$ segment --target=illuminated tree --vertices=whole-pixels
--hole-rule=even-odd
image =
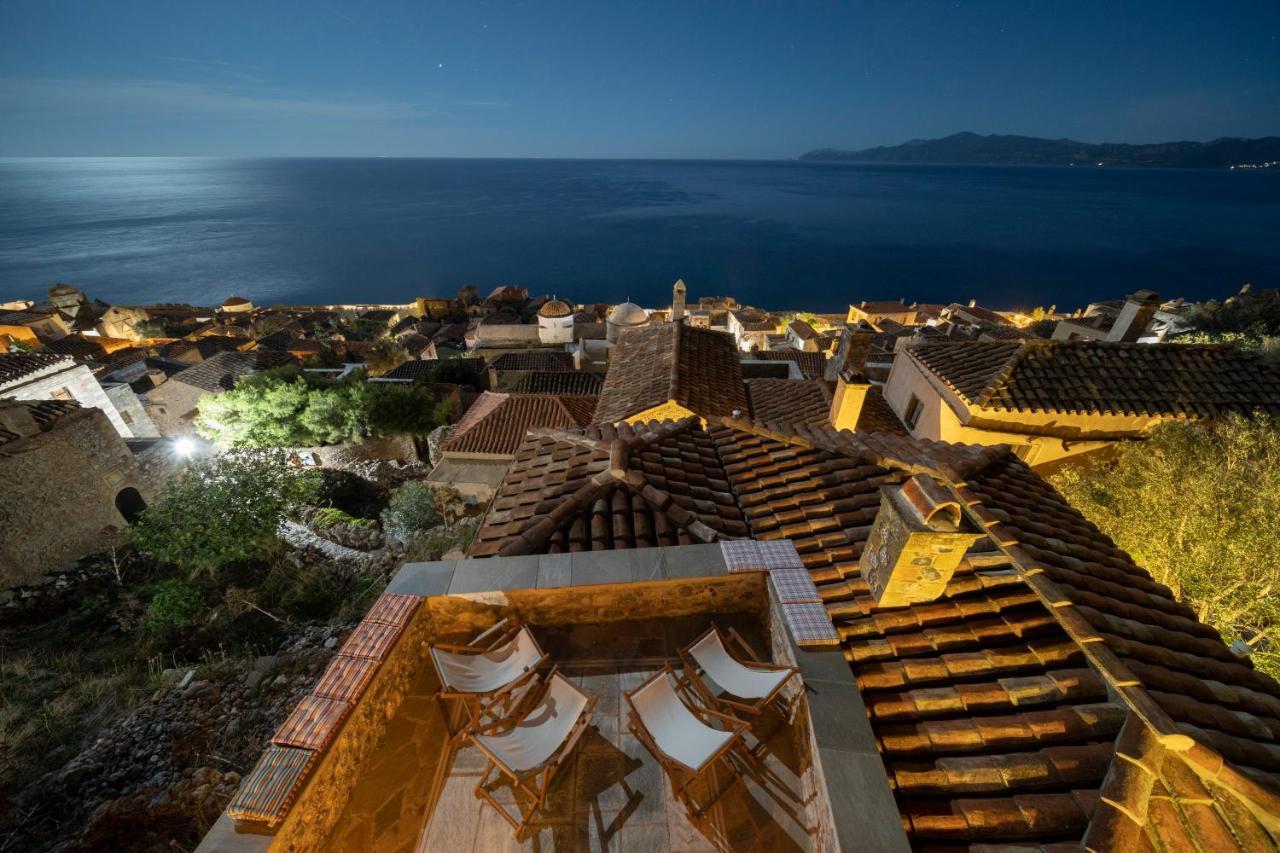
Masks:
[[[1163,425],[1145,442],[1124,443],[1113,460],[1066,469],[1052,478],[1054,485],[1082,512],[1197,613],[1199,618],[1218,629],[1228,643],[1248,644],[1256,667],[1280,677],[1280,418],[1230,416],[1212,425],[1179,423]]]

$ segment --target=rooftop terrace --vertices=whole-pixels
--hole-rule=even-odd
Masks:
[[[764,556],[741,571],[730,570],[720,544],[567,555],[500,558],[406,565],[342,651],[314,691],[318,697],[346,697],[329,718],[317,713],[287,722],[229,809],[202,843],[200,850],[330,849],[357,850],[631,850],[660,851],[755,850],[907,849],[907,843],[852,676],[833,638],[806,634],[792,605],[783,603]],[[519,835],[476,791],[486,768],[485,756],[465,738],[452,738],[427,644],[464,642],[504,618],[527,625],[560,673],[597,698],[588,727],[551,785],[547,804]],[[755,721],[746,740],[763,762],[739,777],[721,767],[699,783],[693,794],[701,802],[720,796],[704,814],[694,819],[674,793],[663,767],[635,734],[625,696],[668,664],[679,667],[679,651],[713,625],[737,630],[763,659],[799,667],[805,697],[791,721],[771,710]],[[494,779],[485,787],[498,802],[522,815],[528,807],[507,782]]]

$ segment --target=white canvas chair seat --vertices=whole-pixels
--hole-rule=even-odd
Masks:
[[[508,718],[487,726],[477,726],[466,734],[488,759],[488,765],[475,790],[477,796],[491,805],[520,834],[545,805],[552,781],[587,728],[597,698],[585,693],[553,669],[545,683],[545,689],[536,703]],[[523,816],[500,803],[489,790],[489,779],[495,770],[508,777],[516,791],[524,794],[529,800],[528,809]]]
[[[629,695],[634,710],[655,744],[668,758],[697,773],[718,756],[728,742],[736,737],[734,732],[720,730],[708,725],[692,713],[677,693],[674,678],[671,673],[665,672]]]
[[[543,658],[543,653],[527,627],[522,627],[509,642],[495,649],[478,653],[457,653],[433,647],[429,649],[445,689],[453,692],[483,694],[501,690],[538,666]]]
[[[542,700],[509,730],[500,734],[477,734],[472,737],[496,761],[510,771],[520,774],[533,770],[548,760],[568,738],[588,704],[590,698],[558,674],[552,677]]]
[[[782,683],[792,676],[791,668],[784,667],[759,668],[746,666],[733,657],[725,647],[718,631],[711,630],[688,650],[690,656],[715,683],[728,692],[740,698],[762,700],[772,696]]]

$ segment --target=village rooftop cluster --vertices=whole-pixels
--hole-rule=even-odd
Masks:
[[[0,579],[8,588],[113,542],[182,468],[188,451],[223,452],[197,433],[201,405],[246,377],[288,366],[326,378],[418,388],[446,407],[448,423],[430,437],[385,445],[431,462],[427,482],[456,490],[473,508],[479,528],[463,554],[404,564],[268,744],[201,850],[332,849],[878,849],[1274,849],[1280,836],[1280,688],[1066,502],[1042,475],[1145,437],[1160,424],[1280,411],[1280,375],[1260,357],[1229,345],[1176,343],[1193,306],[1144,290],[1070,312],[997,310],[968,302],[851,301],[847,313],[769,312],[722,297],[691,298],[678,280],[669,306],[579,304],[512,285],[395,305],[259,306],[235,296],[218,306],[108,306],[65,284],[50,288],[47,302],[0,305],[0,474],[12,487],[0,496]],[[750,707],[698,667],[696,652],[713,635],[726,644],[722,665],[785,674],[789,691]],[[500,654],[514,641],[534,644],[534,663],[505,682],[442,668],[442,654]],[[557,711],[551,695],[576,716],[506,754],[494,733]],[[679,749],[701,726],[727,733],[723,752],[701,758]],[[287,448],[296,466],[326,466],[331,448]],[[670,677],[680,704],[658,707],[645,688]]]

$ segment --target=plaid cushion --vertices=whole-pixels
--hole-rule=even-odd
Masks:
[[[797,569],[805,569],[804,565],[793,544],[790,540],[783,539],[771,541],[760,541],[756,543],[760,557],[770,570],[782,568]]]
[[[380,624],[366,620],[358,625],[339,652],[350,657],[363,657],[375,660],[384,660],[402,629],[402,626]]]
[[[776,569],[770,571],[769,578],[774,587],[779,602],[784,604],[809,602],[816,603],[821,602],[821,598],[810,576],[807,571],[794,569]]]
[[[800,647],[817,646],[839,646],[840,637],[823,605],[812,603],[782,604],[783,611],[795,641]]]
[[[316,753],[311,750],[271,745],[267,747],[255,768],[243,781],[227,808],[227,813],[232,819],[259,821],[275,824],[285,816]]]
[[[758,550],[758,543],[752,540],[725,540],[720,543],[724,560],[729,573],[760,571],[768,570]]]
[[[363,621],[402,627],[406,625],[422,601],[422,597],[414,595],[384,593],[377,600],[365,616]]]
[[[362,694],[378,668],[378,661],[366,658],[357,658],[339,654],[330,663],[324,674],[313,688],[313,694],[325,698],[345,701],[354,703]]]
[[[272,738],[274,744],[321,751],[329,744],[352,707],[352,702],[330,699],[314,695],[308,695],[301,700]]]

